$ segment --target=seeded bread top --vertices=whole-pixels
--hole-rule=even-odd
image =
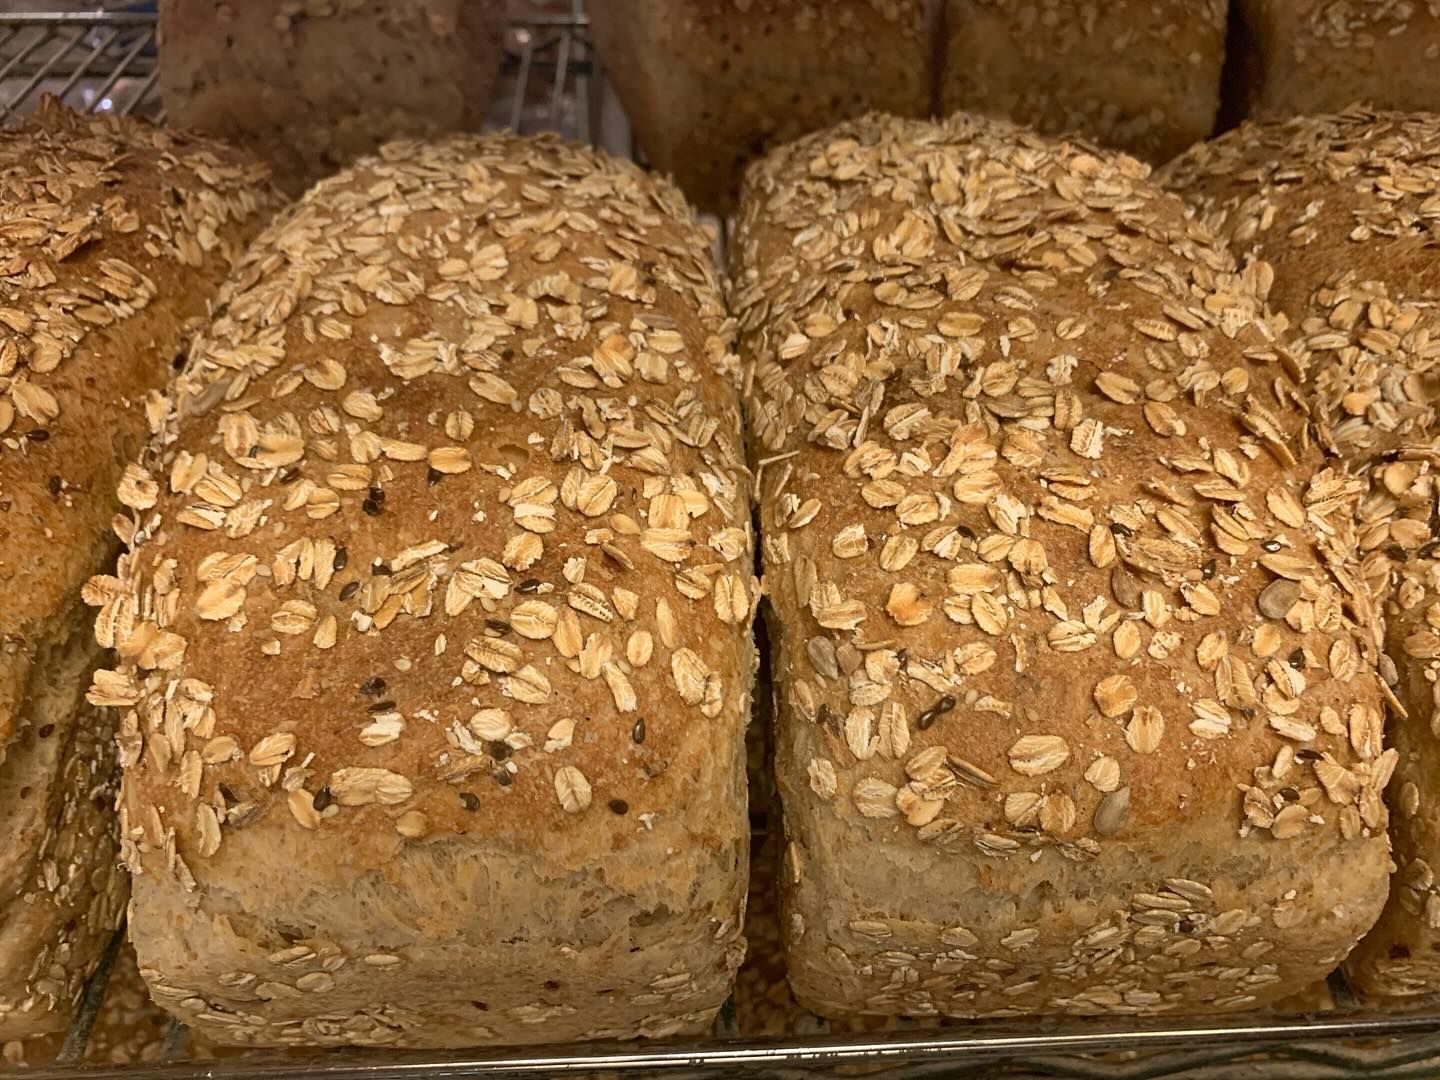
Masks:
[[[1434,257],[1435,223],[1440,217],[1440,119],[1430,114],[1375,113],[1357,108],[1338,115],[1247,125],[1192,150],[1164,169],[1159,178],[1166,186],[1198,202],[1204,222],[1243,256],[1267,261],[1275,284],[1268,299],[1290,321],[1288,332],[1306,366],[1319,410],[1322,437],[1352,461],[1390,452],[1433,428],[1440,381],[1440,337],[1434,304],[1440,292],[1440,261]]]
[[[107,528],[117,506],[113,494],[124,462],[137,454],[156,403],[150,395],[170,375],[171,349],[180,342],[182,321],[204,312],[207,293],[271,204],[264,168],[217,144],[181,136],[137,121],[79,116],[48,99],[32,120],[0,137],[0,379],[0,586],[8,597],[0,616],[0,758],[17,729],[17,711],[30,661],[57,611],[77,603],[80,585],[103,564],[115,546]]]
[[[1363,573],[1374,594],[1385,599],[1386,651],[1382,664],[1408,719],[1391,727],[1403,758],[1393,791],[1402,816],[1395,831],[1396,878],[1390,905],[1375,931],[1352,957],[1352,975],[1365,992],[1416,993],[1433,981],[1426,913],[1440,903],[1432,893],[1435,819],[1426,776],[1431,766],[1440,638],[1440,560],[1437,555],[1436,396],[1440,389],[1440,323],[1435,310],[1440,273],[1434,254],[1434,227],[1440,208],[1440,121],[1428,114],[1375,113],[1357,107],[1342,114],[1244,126],[1181,157],[1161,174],[1166,184],[1197,202],[1204,222],[1242,253],[1273,266],[1272,301],[1291,323],[1287,332],[1303,362],[1316,407],[1317,432],[1367,487],[1359,515]]]
[[[402,841],[459,833],[546,852],[576,868],[643,835],[698,835],[713,848],[729,820],[705,809],[731,790],[717,729],[739,730],[749,692],[748,622],[756,593],[730,339],[706,237],[671,186],[585,148],[502,136],[398,144],[317,187],[260,238],[222,296],[220,314],[194,348],[150,466],[132,470],[121,496],[136,513],[118,578],[96,580],[101,640],[114,641],[125,663],[97,677],[95,699],[132,708],[121,735],[129,833],[141,852],[179,852],[179,867],[214,856],[228,829],[255,824],[355,837],[354,866],[378,864]]]
[[[1180,819],[1261,843],[1309,835],[1380,836],[1386,821],[1380,794],[1394,761],[1381,747],[1381,691],[1374,666],[1374,616],[1353,564],[1355,482],[1320,465],[1290,359],[1260,318],[1256,283],[1196,232],[1178,199],[1160,193],[1137,162],[960,115],[940,125],[872,117],[790,144],[750,171],[732,253],[769,584],[790,649],[784,693],[795,723],[815,723],[809,782],[818,807],[898,843],[886,819],[903,816],[920,844],[962,846],[999,856],[1050,848],[1080,860]]]

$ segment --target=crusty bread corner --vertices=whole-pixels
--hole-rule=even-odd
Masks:
[[[1357,107],[1335,115],[1246,124],[1177,158],[1157,174],[1157,181],[1194,204],[1202,223],[1240,258],[1265,262],[1262,273],[1273,282],[1266,300],[1285,319],[1285,339],[1294,343],[1316,405],[1323,438],[1342,458],[1358,463],[1376,460],[1406,444],[1424,440],[1436,427],[1435,393],[1440,386],[1440,343],[1432,339],[1432,301],[1440,290],[1440,260],[1434,259],[1434,222],[1440,215],[1440,116],[1424,113],[1385,113]]]
[[[654,169],[673,176],[690,199],[706,211],[732,212],[745,166],[772,146],[872,109],[917,117],[931,112],[941,0],[590,0],[587,9],[598,54],[634,128],[636,138]]]
[[[1372,924],[1384,901],[1389,860],[1383,791],[1396,759],[1383,745],[1377,619],[1355,562],[1357,482],[1326,462],[1311,439],[1296,364],[1261,315],[1264,281],[1236,266],[1132,160],[959,115],[940,125],[872,117],[793,143],[750,171],[731,251],[781,711],[777,772],[785,803],[787,948],[796,996],[815,1011],[965,1015],[1241,1010],[1279,999],[1324,976]]]
[[[81,593],[86,578],[110,566],[118,546],[109,530],[124,462],[139,452],[155,400],[193,319],[205,312],[208,294],[273,203],[262,168],[223,147],[132,121],[78,116],[48,100],[24,126],[0,134],[0,556],[0,777],[0,1042],[63,1029],[85,980],[118,922],[127,889],[115,855],[113,714],[86,706],[83,697],[101,650],[91,644]]]
[[[1411,996],[1440,990],[1440,895],[1432,868],[1440,863],[1440,808],[1433,781],[1440,767],[1436,690],[1440,666],[1440,566],[1437,560],[1440,442],[1435,403],[1440,387],[1439,261],[1434,257],[1434,223],[1440,211],[1440,119],[1431,114],[1380,113],[1358,107],[1338,115],[1249,124],[1178,159],[1160,175],[1163,182],[1195,202],[1201,221],[1275,280],[1269,300],[1288,322],[1287,336],[1306,371],[1320,438],[1365,487],[1358,534],[1365,579],[1384,605],[1387,673],[1397,699],[1390,731],[1401,760],[1390,793],[1396,869],[1386,912],[1346,965],[1349,980],[1367,997]]]
[[[586,148],[500,135],[398,144],[315,188],[250,248],[178,382],[162,434],[126,496],[135,516],[118,577],[97,580],[101,627],[118,626],[123,665],[98,677],[93,699],[124,708],[122,842],[136,876],[131,935],[156,999],[210,1040],[235,1044],[475,1045],[667,1034],[702,1027],[725,998],[741,955],[748,838],[742,746],[755,660],[749,630],[757,593],[732,338],[705,233],[672,186]]]
[[[1229,0],[1032,0],[946,0],[944,63],[940,94],[941,114],[961,110],[1006,118],[1051,133],[1076,133],[1156,163],[1164,161],[1212,132],[1219,106]]]
[[[278,185],[292,196],[390,139],[480,130],[500,68],[505,30],[505,0],[264,0],[160,0],[158,82],[170,124],[220,137],[255,152],[273,165]]]
[[[1440,3],[1435,0],[1409,0],[1403,3],[1355,2],[1351,0],[1236,0],[1237,17],[1243,19],[1259,54],[1253,85],[1247,89],[1253,116],[1268,119],[1335,112],[1359,103],[1386,109],[1433,111],[1440,100]]]

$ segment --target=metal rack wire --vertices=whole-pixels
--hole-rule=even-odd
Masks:
[[[1114,1020],[1032,1019],[877,1034],[830,1034],[818,1018],[811,1028],[821,1034],[761,1041],[736,1029],[734,1009],[724,1010],[711,1040],[705,1043],[608,1045],[437,1054],[337,1051],[306,1058],[258,1055],[206,1062],[185,1061],[186,1031],[176,1023],[165,1040],[164,1063],[138,1067],[88,1066],[82,1075],[100,1080],[131,1080],[138,1075],[164,1080],[205,1076],[229,1080],[284,1080],[303,1075],[338,1080],[385,1080],[406,1077],[662,1074],[667,1077],[804,1077],[834,1075],[929,1077],[1051,1077],[1072,1080],[1144,1080],[1183,1076],[1193,1080],[1280,1080],[1440,1076],[1440,1004],[1405,1012],[1364,1012],[1335,984],[1336,1009],[1292,1017],[1260,1015],[1204,1020],[1157,1017]],[[101,0],[110,11],[0,13],[0,123],[15,121],[51,92],[76,109],[164,119],[157,89],[155,16],[140,3]],[[606,86],[592,54],[580,0],[550,1],[549,12],[515,20],[508,33],[503,90],[491,109],[489,123],[522,131],[554,130],[625,155],[632,152],[628,121]],[[26,1071],[35,1080],[75,1080],[120,942],[119,936],[89,988],[55,1065]]]
[[[43,94],[54,94],[72,108],[88,111],[159,116],[156,82],[154,15],[134,12],[103,11],[43,14],[23,13],[0,14],[0,124],[34,108]]]
[[[112,10],[69,12],[0,12],[0,124],[12,122],[34,109],[45,94],[53,94],[71,108],[87,112],[142,116],[162,122],[165,116],[158,91],[156,15],[135,9],[150,6],[111,0]],[[571,0],[573,7],[567,14],[539,13],[513,20],[508,30],[503,73],[504,92],[496,95],[487,122],[524,132],[551,130],[625,154],[631,153],[628,122],[609,96],[595,91],[596,73],[584,16],[578,0]]]
[[[295,1080],[300,1076],[340,1080],[457,1080],[474,1077],[658,1075],[673,1080],[712,1080],[740,1075],[784,1080],[841,1075],[915,1078],[1047,1077],[1068,1080],[1146,1080],[1173,1077],[1189,1080],[1320,1080],[1392,1080],[1440,1075],[1440,1036],[1434,1015],[1299,1017],[1117,1022],[1094,1020],[995,1022],[930,1032],[757,1041],[725,1040],[683,1043],[610,1044],[456,1052],[329,1051],[306,1057],[260,1053],[221,1061],[148,1064],[140,1070],[127,1066],[87,1067],[82,1075],[66,1064],[26,1072],[34,1080],[131,1080],[142,1073],[149,1080]]]

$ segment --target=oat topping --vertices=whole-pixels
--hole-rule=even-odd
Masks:
[[[86,616],[76,599],[87,575],[109,567],[115,547],[106,527],[121,503],[142,507],[156,497],[153,483],[123,466],[159,410],[157,394],[192,317],[202,313],[208,292],[270,205],[264,170],[222,147],[119,118],[79,116],[48,98],[25,124],[0,134],[0,552],[0,581],[8,599],[0,619],[0,805],[7,875],[0,899],[0,923],[7,927],[0,969],[0,1041],[65,1029],[73,1008],[123,913],[128,883],[116,869],[114,712],[76,703],[102,653],[87,640]],[[172,662],[174,641],[154,634],[136,646],[155,664]],[[128,630],[122,616],[99,627],[102,647]],[[116,579],[103,577],[84,591],[91,600],[109,595]],[[177,760],[176,781],[186,782],[193,764]],[[195,822],[203,843],[208,821]]]
[[[1309,900],[1283,895],[1299,847],[1361,851],[1373,894],[1384,887],[1385,815],[1380,798],[1396,756],[1381,743],[1376,611],[1357,569],[1355,514],[1362,486],[1323,459],[1297,379],[1304,364],[1263,314],[1257,268],[1239,269],[1134,162],[959,115],[939,126],[872,117],[796,143],[752,171],[731,250],[754,461],[766,461],[759,484],[765,569],[784,646],[780,761],[798,880],[787,901],[792,973],[804,999],[884,1013],[975,1015],[1026,1006],[1106,1013],[1204,1000],[1237,1008],[1327,971],[1313,951],[1289,968],[1263,956]],[[941,941],[927,939],[929,883],[884,901],[886,848],[914,867],[970,867],[995,889],[1041,890],[1066,903],[1068,880],[1103,880],[1133,912],[1072,937],[1062,925],[987,924],[976,964],[952,966]],[[1143,853],[1235,901],[1245,895],[1275,908],[1241,914],[1238,937],[1209,929],[1227,909],[1150,920],[1157,883],[1138,877],[1129,853]],[[903,937],[904,960],[816,926],[820,893],[833,890],[890,908],[856,912]],[[1229,878],[1229,847],[1280,869],[1258,885]],[[1337,926],[1323,948],[1337,955],[1355,938]],[[1177,856],[1178,833],[1213,846]],[[1106,950],[1124,948],[1131,959],[1112,968]],[[1107,899],[1084,910],[1108,920]]]
[[[1366,991],[1403,995],[1428,992],[1440,976],[1427,941],[1440,941],[1440,895],[1427,871],[1439,854],[1427,839],[1433,799],[1428,793],[1440,671],[1440,550],[1435,543],[1440,525],[1440,427],[1435,408],[1439,353],[1432,222],[1440,211],[1440,123],[1427,114],[1376,113],[1356,107],[1340,115],[1247,126],[1178,160],[1165,172],[1164,182],[1196,201],[1205,225],[1254,260],[1315,403],[1317,439],[1341,464],[1323,499],[1359,494],[1355,528],[1361,576],[1379,602],[1385,625],[1380,663],[1392,716],[1391,732],[1400,757],[1395,788],[1399,809],[1392,827],[1399,871],[1389,905],[1376,929],[1351,958],[1351,973]],[[1346,733],[1359,753],[1371,757],[1380,744],[1379,716],[1343,711],[1311,717],[1283,714],[1270,720],[1279,732],[1303,743],[1316,726]],[[1378,799],[1345,762],[1306,755],[1328,802],[1351,800],[1366,821],[1384,814]],[[1280,641],[1265,640],[1270,666],[1285,658],[1299,680],[1322,662],[1330,671],[1350,671],[1357,659],[1339,640],[1324,654],[1293,654]],[[1289,576],[1278,577],[1258,598],[1261,612],[1291,611],[1303,593]],[[1297,508],[1277,498],[1270,509],[1285,521],[1294,519]]]
[[[365,872],[409,846],[447,840],[555,852],[557,882],[590,872],[597,851],[657,862],[681,836],[699,852],[744,843],[744,806],[729,799],[752,673],[749,621],[758,599],[731,341],[706,236],[673,190],[585,148],[502,136],[400,144],[316,188],[264,233],[224,290],[175,387],[158,437],[125,482],[131,511],[120,527],[128,546],[116,575],[91,584],[101,634],[118,648],[120,665],[96,676],[91,700],[124,707],[122,841],[127,862],[153,888],[192,890],[235,870],[224,859],[237,830],[264,830]],[[655,1022],[705,1008],[726,978],[719,962],[633,1003]],[[300,1020],[278,1005],[247,1034],[263,1042],[301,1041]],[[324,1041],[407,1041],[407,1025],[370,1018],[361,1036],[327,1028]],[[739,921],[715,904],[716,956],[731,952]],[[226,999],[201,988],[194,999],[265,1014],[247,990]],[[535,1001],[533,1022],[557,1016]]]

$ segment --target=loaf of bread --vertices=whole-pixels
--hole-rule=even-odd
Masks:
[[[1247,125],[1176,160],[1162,175],[1163,182],[1198,202],[1204,223],[1244,257],[1264,261],[1274,281],[1269,300],[1290,323],[1286,335],[1305,362],[1319,440],[1367,489],[1361,506],[1359,540],[1365,579],[1384,606],[1387,677],[1394,688],[1392,738],[1401,760],[1390,794],[1396,870],[1384,915],[1346,965],[1351,981],[1367,995],[1394,996],[1440,991],[1440,892],[1433,870],[1440,862],[1440,720],[1440,634],[1440,565],[1437,561],[1440,448],[1436,403],[1440,390],[1440,317],[1433,306],[1440,291],[1440,262],[1435,259],[1433,226],[1440,202],[1440,118],[1427,114],[1379,114],[1358,108],[1340,115]]]
[[[479,130],[499,68],[504,30],[504,0],[160,0],[159,83],[168,123],[222,137],[259,153],[273,164],[277,183],[292,195],[391,138]]]
[[[734,357],[708,238],[675,190],[631,165],[555,141],[498,136],[396,144],[314,189],[254,244],[177,383],[163,433],[127,492],[135,514],[118,578],[98,580],[102,629],[122,622],[125,664],[97,677],[94,700],[131,709],[122,732],[122,843],[135,880],[131,933],[154,996],[206,1039],[222,1043],[454,1046],[672,1034],[705,1025],[724,1000],[741,957],[748,840],[743,745],[753,668],[750,616],[758,599]]]
[[[1381,109],[1440,110],[1440,0],[1237,0],[1239,18],[1244,22],[1248,47],[1255,51],[1255,64],[1244,66],[1244,84],[1231,90],[1246,101],[1249,114],[1266,119],[1337,112],[1359,102]]]
[[[780,704],[777,773],[784,801],[786,946],[796,996],[812,1010],[955,1016],[1222,1010],[1266,1005],[1323,977],[1376,919],[1389,868],[1382,792],[1396,757],[1382,746],[1382,698],[1371,631],[1374,615],[1354,561],[1356,486],[1308,442],[1294,364],[1259,314],[1261,288],[1218,248],[1195,237],[1180,200],[1159,191],[1141,163],[959,114],[940,125],[872,117],[797,141],[749,171],[731,252]]]
[[[770,147],[872,108],[910,117],[928,115],[931,107],[939,0],[590,0],[588,7],[594,41],[608,78],[622,101],[639,144],[653,167],[675,177],[687,195],[704,209],[725,212],[732,209],[744,166]]]
[[[945,61],[941,89],[942,112],[961,110],[1009,118],[1048,133],[1076,133],[1152,161],[1164,161],[1212,132],[1218,110],[1229,0],[978,0],[947,0]]]
[[[109,567],[118,547],[109,529],[125,464],[139,452],[161,387],[194,319],[269,205],[264,169],[223,148],[133,122],[79,117],[49,99],[24,127],[0,134],[0,588],[9,599],[0,614],[0,1043],[64,1028],[85,980],[117,926],[127,889],[116,867],[113,712],[87,707],[84,695],[100,650],[92,641],[81,593],[88,577]]]

